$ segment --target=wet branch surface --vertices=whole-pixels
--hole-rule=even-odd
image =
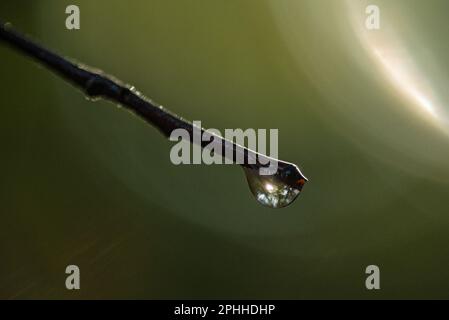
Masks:
[[[175,128],[184,128],[190,132],[192,129],[192,125],[169,112],[142,95],[130,86],[100,71],[72,61],[51,51],[17,31],[9,25],[0,21],[0,40],[4,41],[12,47],[35,60],[66,80],[82,90],[86,95],[92,98],[102,98],[119,104],[130,110],[142,118],[162,131],[162,133],[168,137]]]
[[[179,128],[187,130],[190,135],[190,141],[194,143],[194,126],[189,122],[175,115],[147,98],[129,85],[101,71],[70,60],[48,49],[16,30],[10,24],[0,21],[0,42],[4,42],[13,48],[26,55],[80,89],[88,96],[92,98],[102,98],[122,106],[142,118],[148,123],[157,128],[167,137],[171,136],[172,131]],[[293,164],[276,159],[270,158],[224,138],[214,135],[215,141],[219,140],[221,144],[221,157],[227,155],[226,150],[232,151],[233,159],[238,159],[237,153],[243,158],[243,163],[239,163],[242,167],[257,170],[261,167],[266,167],[268,162],[276,161],[280,170],[287,169],[294,166],[301,178],[306,179]],[[211,141],[200,141],[201,147],[206,147]],[[195,127],[202,134],[206,133],[204,129]]]
[[[142,118],[148,123],[157,128],[168,138],[173,130],[180,128],[187,130],[190,135],[191,142],[193,142],[193,124],[181,118],[147,98],[130,85],[126,84],[112,76],[106,74],[101,70],[89,67],[83,64],[73,62],[68,58],[62,56],[44,47],[13,28],[9,23],[5,23],[0,20],[0,41],[5,42],[15,49],[28,56],[82,90],[84,94],[93,99],[100,98],[119,104]],[[232,149],[232,154],[243,153],[244,163],[242,166],[248,167],[260,167],[259,160],[266,157],[244,147],[238,145],[221,137],[215,136],[220,140],[222,147],[222,151],[221,155],[224,156],[226,149]],[[207,141],[201,141],[201,146],[204,147],[210,143]],[[197,128],[202,134],[206,131],[201,128]],[[255,158],[256,166],[252,166]]]

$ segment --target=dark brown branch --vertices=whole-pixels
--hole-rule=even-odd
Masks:
[[[122,105],[135,113],[162,131],[162,133],[168,137],[174,128],[184,128],[190,132],[192,129],[192,125],[169,112],[145,97],[136,91],[130,86],[100,71],[71,61],[47,49],[26,37],[15,30],[9,25],[4,23],[0,23],[0,40],[4,41],[14,48],[34,59],[79,88],[87,95],[92,98],[103,98]]]
[[[15,49],[27,55],[82,90],[88,96],[94,98],[102,98],[119,104],[141,117],[147,122],[160,130],[165,136],[169,137],[173,130],[180,128],[187,130],[190,134],[191,139],[193,139],[193,128],[192,124],[173,114],[145,97],[130,86],[100,71],[72,61],[57,54],[38,44],[17,31],[9,25],[0,21],[0,40],[8,44]],[[220,140],[222,147],[221,155],[225,156],[226,149],[231,149],[235,160],[237,154],[243,154],[244,163],[242,166],[256,170],[262,166],[260,160],[264,158],[263,163],[267,163],[267,157],[233,142],[216,136]],[[301,179],[306,179],[293,164],[275,159],[270,159],[278,162],[280,172],[293,169],[299,172],[295,175],[293,183]],[[203,148],[209,142],[201,142]],[[204,133],[203,128],[199,128]]]

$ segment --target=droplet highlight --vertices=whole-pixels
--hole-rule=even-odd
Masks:
[[[307,180],[302,174],[300,170],[293,164],[287,163],[281,163],[277,173],[273,175],[261,175],[257,168],[253,168],[243,167],[250,190],[258,202],[266,207],[275,208],[283,208],[293,203],[301,192],[304,185]]]

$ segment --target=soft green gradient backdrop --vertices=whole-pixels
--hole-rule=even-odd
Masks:
[[[157,131],[131,115],[106,102],[89,102],[77,91],[36,64],[0,44],[0,169],[0,298],[449,298],[449,137],[420,119],[398,96],[361,47],[350,25],[348,8],[344,1],[315,0],[162,1],[80,0],[81,31],[65,30],[65,7],[73,2],[57,0],[23,1],[1,0],[0,16],[57,51],[105,71],[135,85],[142,92],[185,118],[202,121],[206,128],[279,128],[280,159],[297,163],[310,179],[298,201],[286,209],[272,210],[261,207],[251,196],[241,169],[234,166],[173,166],[169,160],[170,145]],[[443,75],[449,55],[447,40],[449,3],[442,1],[377,1],[388,24],[396,26],[417,62],[426,65],[418,50],[424,48],[434,55],[433,63]],[[372,264],[381,266],[381,291],[373,292],[365,290],[365,266]],[[75,264],[81,268],[81,291],[69,292],[64,288],[66,265]],[[428,70],[422,75],[430,79],[437,76]],[[437,78],[440,89],[447,86]]]

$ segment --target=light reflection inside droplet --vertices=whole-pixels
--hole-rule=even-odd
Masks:
[[[274,191],[274,189],[273,185],[272,185],[268,183],[265,185],[265,189],[269,192],[270,192],[270,193]]]
[[[299,195],[306,180],[296,166],[291,164],[286,164],[288,165],[276,174],[271,176],[266,176],[260,175],[257,169],[244,168],[245,174],[251,191],[256,198],[258,202],[265,206],[272,208],[280,208],[285,207],[292,203],[297,197]],[[299,183],[288,184],[290,175],[294,182],[296,177],[298,182]]]

